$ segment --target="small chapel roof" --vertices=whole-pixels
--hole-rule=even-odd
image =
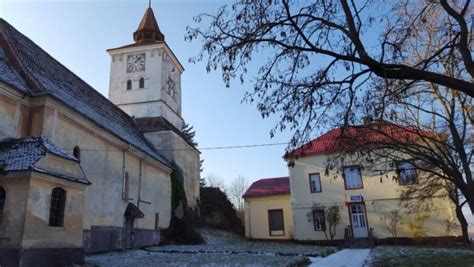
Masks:
[[[28,38],[19,32],[4,20],[0,18],[0,82],[4,82],[24,93],[31,96],[47,95],[57,100],[90,120],[103,129],[125,142],[133,146],[169,167],[171,166],[168,160],[156,151],[145,138],[132,118],[97,91],[52,57]]]
[[[0,169],[3,173],[32,170],[38,172],[52,174],[58,177],[58,174],[54,173],[36,166],[37,163],[49,153],[67,160],[70,160],[79,163],[79,160],[72,155],[65,152],[51,142],[44,136],[33,136],[35,137],[3,139],[0,143]],[[85,184],[91,184],[84,176],[81,180],[80,178],[61,175],[62,178]]]

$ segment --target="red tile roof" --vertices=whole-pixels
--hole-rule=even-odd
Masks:
[[[280,177],[276,178],[271,178],[261,179],[253,183],[246,192],[243,196],[243,198],[256,197],[262,196],[290,194],[290,188],[289,177]]]
[[[389,124],[382,124],[376,124],[357,126],[350,126],[333,129],[308,143],[296,149],[285,155],[285,158],[297,157],[349,150],[353,150],[363,148],[387,145],[391,142],[407,142],[419,140],[421,135],[428,136],[433,135],[433,133],[428,131],[422,131],[412,128]]]

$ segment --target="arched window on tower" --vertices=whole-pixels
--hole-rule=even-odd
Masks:
[[[145,83],[144,78],[140,78],[139,83],[139,87],[140,89],[144,88]]]
[[[131,80],[127,80],[127,90],[131,90],[132,88],[132,81]]]
[[[3,187],[0,186],[0,223],[3,219],[3,215],[4,209],[6,198],[6,193]]]
[[[64,224],[64,214],[66,198],[66,191],[61,188],[57,187],[52,190],[50,207],[49,226],[56,227],[62,227]]]
[[[79,160],[80,160],[81,154],[80,148],[77,146],[75,146],[73,150],[73,156]]]

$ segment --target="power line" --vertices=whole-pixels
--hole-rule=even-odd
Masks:
[[[205,147],[199,148],[195,148],[201,151],[202,150],[217,150],[238,149],[246,148],[265,147],[287,145],[289,144],[285,142],[282,142],[278,143],[269,143],[257,144],[243,145],[225,146]],[[135,149],[129,149],[135,151],[178,151],[195,150],[192,148],[179,148],[175,149],[157,149],[153,150]],[[81,151],[89,151],[87,152],[96,151],[123,151],[123,149],[90,149],[80,148]],[[69,149],[64,149],[67,150],[73,150],[73,148],[67,148]]]

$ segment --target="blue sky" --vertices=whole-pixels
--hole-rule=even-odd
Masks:
[[[50,1],[30,0],[0,0],[0,16],[104,95],[108,93],[110,59],[105,49],[126,45],[133,42],[132,35],[136,28],[148,5],[148,0],[119,1],[115,0]],[[200,147],[229,146],[286,142],[291,138],[291,133],[281,133],[271,139],[268,132],[277,123],[277,118],[263,120],[254,105],[242,104],[241,100],[247,88],[251,88],[251,84],[241,85],[235,82],[231,88],[226,88],[218,72],[206,73],[204,63],[196,64],[188,63],[188,59],[200,51],[200,43],[195,41],[191,43],[184,40],[187,25],[194,25],[192,17],[204,12],[214,12],[226,1],[180,0],[152,0],[152,5],[159,25],[169,45],[186,69],[182,78],[183,118],[197,130],[196,139]],[[221,150],[202,150],[202,157],[205,161],[204,166],[204,175],[212,173],[221,177],[228,182],[241,174],[250,181],[265,177],[284,176],[288,173],[285,162],[281,159],[286,146],[278,146]]]

